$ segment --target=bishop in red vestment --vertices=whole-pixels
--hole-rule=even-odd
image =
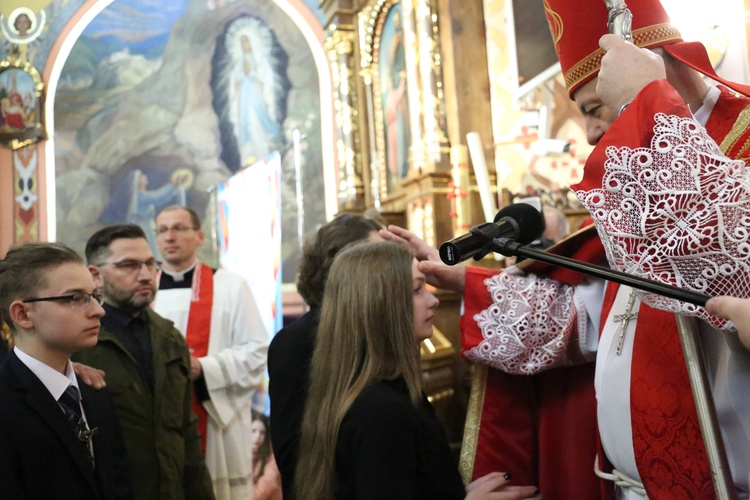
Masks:
[[[591,213],[610,265],[620,270],[713,295],[750,296],[750,267],[747,263],[750,181],[744,161],[749,143],[747,88],[717,78],[700,43],[684,43],[656,0],[630,0],[635,45],[661,49],[666,65],[662,75],[643,81],[626,102],[616,84],[636,81],[642,66],[627,61],[644,56],[644,51],[620,51],[622,43],[603,40],[602,47],[617,49],[607,61],[598,40],[606,31],[607,11],[602,2],[590,0],[548,0],[544,2],[570,94],[584,114],[590,141],[599,144],[587,163],[583,182],[573,188]],[[713,498],[713,487],[686,372],[673,312],[701,317],[700,330],[732,476],[739,498],[747,497],[750,450],[750,405],[744,391],[750,381],[750,357],[725,322],[709,316],[703,309],[657,297],[633,293],[625,287],[608,286],[598,309],[583,283],[567,283],[534,276],[503,273],[488,279],[473,280],[471,271],[466,278],[467,312],[463,319],[465,356],[512,373],[536,373],[573,362],[596,351],[597,365],[595,378],[600,434],[604,453],[598,463],[603,475],[617,482],[617,498]],[[693,68],[733,88],[707,86]],[[600,325],[602,339],[591,339],[590,324]],[[470,293],[475,304],[490,304],[477,312],[468,306]],[[603,69],[598,89],[596,79],[601,64]],[[606,458],[614,467],[606,470]]]

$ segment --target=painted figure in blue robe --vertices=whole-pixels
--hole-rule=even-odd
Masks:
[[[274,113],[274,79],[272,67],[261,57],[256,57],[250,37],[247,33],[242,33],[239,37],[240,50],[237,51],[232,74],[234,101],[236,108],[233,121],[242,165],[248,165],[264,158],[277,149],[283,141],[281,128]]]
[[[149,179],[141,170],[136,169],[129,173],[122,188],[114,192],[109,204],[98,220],[104,223],[119,223],[124,222],[137,224],[144,230],[149,244],[157,260],[161,260],[161,256],[157,249],[155,219],[156,215],[162,208],[172,205],[186,206],[186,196],[184,184],[184,176],[175,176],[171,182],[153,190],[147,190]],[[123,215],[123,207],[126,209]]]

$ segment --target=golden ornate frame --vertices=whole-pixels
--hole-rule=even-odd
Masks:
[[[438,9],[434,0],[372,0],[358,13],[358,22],[360,65],[360,75],[365,85],[365,91],[370,163],[373,196],[377,202],[386,201],[402,188],[406,181],[425,173],[435,171],[438,164],[447,164],[448,142],[446,136],[446,129],[442,76],[442,58],[437,27]],[[381,97],[382,93],[379,63],[383,30],[390,10],[397,5],[402,5],[403,46],[405,54],[410,144],[408,148],[408,170],[405,176],[396,176],[396,181],[388,185],[388,166],[385,130],[385,112]]]
[[[43,96],[44,84],[40,74],[32,64],[13,55],[4,60],[0,61],[0,76],[6,72],[19,71],[23,76],[31,78],[33,89],[33,96],[35,100],[32,107],[24,104],[23,118],[26,127],[22,129],[12,128],[4,124],[0,125],[0,145],[16,150],[35,143],[45,138],[45,133],[42,114],[43,110]],[[5,116],[5,110],[10,104],[8,96],[0,96],[2,115]],[[31,124],[26,120],[31,119]]]

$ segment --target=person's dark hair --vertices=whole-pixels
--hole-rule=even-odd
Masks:
[[[100,263],[112,253],[109,247],[113,241],[120,239],[134,239],[139,238],[146,239],[146,235],[141,227],[135,224],[124,224],[108,226],[98,231],[91,236],[87,242],[85,249],[86,262],[91,265]]]
[[[192,228],[197,230],[201,228],[201,221],[199,215],[192,209],[184,206],[178,205],[171,205],[166,207],[159,212],[156,217],[157,217],[163,213],[169,211],[178,210],[182,210],[188,213],[190,217]]]
[[[377,231],[382,228],[377,222],[358,215],[345,213],[337,216],[319,229],[315,236],[308,240],[304,245],[297,282],[297,290],[309,306],[317,306],[321,304],[330,267],[336,255],[345,247],[354,242],[366,239],[372,231]]]
[[[261,464],[257,472],[253,477],[253,481],[254,483],[263,475],[265,467],[271,455],[272,446],[271,448],[270,423],[269,418],[265,415],[258,412],[252,411],[252,421],[260,421],[265,427],[265,438],[262,443],[261,443],[257,452],[253,457],[254,461],[260,461]]]
[[[10,304],[16,300],[23,300],[34,297],[40,288],[46,286],[46,274],[49,269],[63,264],[72,263],[84,265],[83,260],[80,255],[67,245],[60,243],[28,243],[10,249],[0,264],[0,299],[1,315],[11,332],[16,333],[15,325],[10,318],[9,310]]]

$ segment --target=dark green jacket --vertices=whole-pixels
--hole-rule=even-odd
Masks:
[[[154,366],[154,391],[141,373],[134,359],[112,332],[101,328],[97,346],[76,353],[73,360],[104,370],[107,387],[115,406],[130,460],[131,477],[136,500],[195,499],[213,499],[212,483],[201,450],[196,417],[191,408],[192,388],[189,352],[185,340],[172,323],[149,309],[148,314]]]

